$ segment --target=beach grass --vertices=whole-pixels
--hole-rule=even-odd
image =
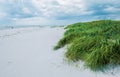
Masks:
[[[81,22],[69,25],[64,29],[66,30],[63,36],[58,42],[56,46],[53,48],[56,50],[65,46],[67,47],[66,54],[65,52],[65,57],[66,57],[68,61],[75,62],[80,61],[80,60],[84,62],[84,66],[92,70],[93,71],[105,71],[109,68],[111,68],[111,66],[111,65],[113,66],[120,65],[120,21],[112,20],[100,20],[96,21],[86,22]]]

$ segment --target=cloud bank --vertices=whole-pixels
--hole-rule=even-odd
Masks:
[[[48,24],[54,25],[58,23],[56,22],[64,24],[68,24],[72,22],[76,22],[85,21],[103,19],[120,19],[120,1],[118,0],[104,0],[106,1],[98,0],[0,0],[0,24],[4,25],[13,24],[17,25],[18,24],[23,23],[20,25],[29,24],[26,22],[29,22],[31,24],[50,25]],[[24,20],[24,24],[23,22]]]

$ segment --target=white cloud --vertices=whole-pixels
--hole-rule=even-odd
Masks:
[[[71,15],[69,14],[74,15],[84,15],[93,13],[93,11],[88,11],[87,7],[85,6],[87,6],[85,1],[81,0],[48,0],[50,1],[46,0],[32,0],[34,6],[41,12],[42,12],[43,15],[47,17],[57,16],[66,15]]]
[[[13,20],[16,22],[13,24],[20,25],[27,25],[25,24],[30,25],[34,25],[32,24],[36,25],[40,24],[44,24],[48,22],[45,18],[39,18],[41,17],[37,18],[39,17],[35,17],[33,18],[29,18],[17,19]]]
[[[104,1],[98,0],[32,0],[33,6],[35,6],[37,9],[38,10],[46,17],[57,17],[66,16],[70,16],[74,15],[76,16],[87,15],[91,15],[97,10],[101,10],[99,8],[100,8],[104,10],[105,6],[110,5],[118,6],[119,3],[120,5],[120,1],[116,0],[108,0]],[[119,10],[117,9],[115,9],[113,8],[115,12]],[[111,9],[106,9],[109,10]],[[98,8],[96,7],[100,7]]]
[[[113,19],[120,17],[120,13],[119,15],[120,9],[120,0],[104,0],[106,1],[100,0],[0,0],[0,19],[2,23],[5,20],[1,20],[4,18],[15,21],[15,22],[20,24],[25,21],[26,24],[33,24],[31,23],[38,24],[46,24],[54,22],[55,20],[58,22],[60,22],[56,20],[68,20],[68,23],[74,20],[74,19],[79,21],[83,20],[94,19],[104,19],[108,18]],[[59,21],[62,22],[64,21]],[[27,18],[29,19],[26,19]]]
[[[104,9],[105,11],[114,13],[115,12],[119,13],[120,12],[120,8],[114,7],[108,7]]]
[[[7,16],[7,14],[3,12],[0,12],[0,20],[1,20]]]
[[[29,14],[31,14],[31,12],[29,8],[25,7],[22,9],[24,13]]]
[[[9,3],[12,3],[16,0],[8,0]]]
[[[14,24],[19,25],[49,25],[47,24],[52,25],[55,23],[55,20],[50,20],[45,18],[39,17],[32,17],[34,18],[30,18],[16,19],[14,20]]]
[[[52,25],[50,26],[59,25],[66,25],[74,23],[77,21],[79,22],[79,20],[73,20],[70,19],[70,20],[62,20],[49,19],[42,17],[35,17],[31,18],[27,18],[19,19],[14,19],[14,20],[13,24],[18,25],[43,25],[41,26],[48,25]],[[72,20],[70,21],[72,22],[69,21]]]
[[[1,3],[5,0],[0,0],[0,4]]]

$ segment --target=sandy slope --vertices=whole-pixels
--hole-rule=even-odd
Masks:
[[[63,53],[64,49],[61,49],[57,51],[53,51],[53,47],[61,37],[64,31],[63,28],[28,28],[24,29],[21,29],[7,30],[0,31],[0,77],[119,77],[119,75],[103,74],[100,73],[100,74],[93,73],[88,70],[79,69],[65,63],[63,59]]]

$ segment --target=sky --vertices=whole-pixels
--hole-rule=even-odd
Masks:
[[[120,0],[0,0],[0,25],[7,25],[5,26],[12,25],[65,25],[77,22],[88,21],[98,20],[107,19],[112,19],[119,20],[120,18]]]

